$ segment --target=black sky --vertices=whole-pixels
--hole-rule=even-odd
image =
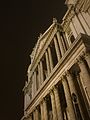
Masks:
[[[60,21],[63,16],[64,15],[66,10],[66,6],[64,4],[65,0],[16,0],[8,0],[4,1],[4,0],[0,4],[1,5],[0,10],[0,59],[0,74],[1,72],[0,81],[0,120],[20,120],[23,114],[23,98],[22,89],[24,85],[24,83],[27,78],[26,73],[27,75],[27,70],[28,66],[30,63],[29,54],[31,53],[32,49],[34,46],[40,33],[42,33],[52,24],[52,20],[54,16],[55,17]]]

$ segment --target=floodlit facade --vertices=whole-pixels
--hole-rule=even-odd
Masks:
[[[22,119],[23,120],[90,120],[90,0],[66,0],[65,4],[66,3],[68,7],[68,9],[64,17],[63,16],[63,21],[60,25],[54,17],[52,25],[48,28],[44,34],[41,34],[30,56],[31,56],[31,63],[28,69],[28,83],[27,81],[23,90],[24,92],[24,115]]]

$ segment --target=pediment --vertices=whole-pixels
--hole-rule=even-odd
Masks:
[[[37,42],[34,48],[33,49],[31,56],[30,54],[31,60],[31,64],[33,61],[34,60],[35,60],[39,54],[44,45],[44,44],[48,38],[48,37],[51,33],[53,28],[54,28],[55,24],[52,24],[45,33],[41,35],[40,33],[40,37],[39,37]]]

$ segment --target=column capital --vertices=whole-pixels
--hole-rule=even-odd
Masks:
[[[51,96],[53,93],[53,88],[49,90]]]
[[[35,108],[38,110],[39,106],[38,104]]]
[[[53,85],[50,91],[51,92],[52,92],[58,88],[58,85],[54,85],[54,87]]]
[[[57,90],[58,89],[58,85],[54,85],[56,86],[53,86],[53,91]]]
[[[83,57],[85,58],[90,55],[90,51],[83,51],[82,54]]]
[[[84,60],[83,56],[79,56],[76,60],[78,64],[83,63],[83,58]]]
[[[68,69],[65,73],[66,77],[72,76],[72,74]]]
[[[40,104],[43,104],[43,98],[40,102]]]
[[[88,52],[87,51],[83,51],[78,59],[82,59],[82,60],[86,58],[85,57]],[[80,57],[81,57],[82,58],[80,58]]]
[[[42,99],[46,102],[47,99],[46,96]]]
[[[65,71],[64,76],[63,74],[61,78],[62,80],[66,79],[66,73]]]
[[[33,110],[34,113],[36,109],[36,106]]]
[[[78,56],[77,61],[78,61],[85,59],[88,55],[89,57],[90,51],[86,50],[84,51],[83,51],[79,57]]]

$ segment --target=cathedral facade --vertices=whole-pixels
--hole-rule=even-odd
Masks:
[[[66,0],[65,4],[66,3],[68,7],[68,9],[66,13],[63,18],[63,22],[61,24],[57,22],[57,21],[54,17],[52,25],[48,28],[44,34],[41,34],[30,56],[31,58],[31,63],[29,67],[28,68],[28,82],[26,82],[24,89],[23,87],[24,95],[24,115],[21,120],[90,120],[90,0]]]

